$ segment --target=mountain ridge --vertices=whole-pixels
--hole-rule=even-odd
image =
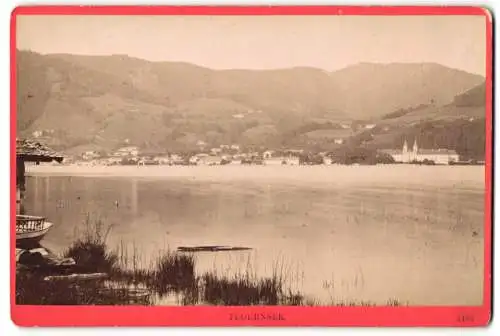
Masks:
[[[188,65],[206,70],[217,71],[256,71],[258,72],[287,70],[298,69],[305,69],[318,70],[325,73],[333,73],[359,66],[389,66],[394,65],[398,66],[412,65],[435,66],[452,69],[459,72],[484,78],[484,76],[480,74],[468,71],[464,69],[451,67],[437,62],[425,61],[427,62],[372,62],[362,61],[350,64],[338,69],[330,70],[315,66],[301,65],[297,65],[285,67],[269,68],[216,68],[183,61],[173,60],[147,60],[149,59],[129,55],[125,53],[105,54],[92,55],[84,54],[58,53],[42,53],[25,49],[17,49],[17,53],[29,53],[36,54],[40,56],[51,56],[59,58],[71,58],[75,57],[98,58],[112,57],[127,58],[133,60],[150,63]]]
[[[355,120],[378,121],[384,115],[398,109],[424,104],[444,105],[452,103],[457,95],[485,81],[481,76],[435,64],[404,63],[376,65],[365,63],[330,72],[317,68],[305,67],[265,70],[215,70],[183,62],[152,62],[124,55],[104,56],[87,56],[63,54],[42,55],[34,52],[18,51],[16,59],[17,75],[17,106],[18,110],[17,129],[21,135],[29,135],[38,130],[53,129],[52,144],[63,149],[89,144],[115,148],[126,139],[137,144],[164,147],[193,146],[198,140],[212,144],[228,143],[263,144],[306,124],[328,122],[338,123]]]

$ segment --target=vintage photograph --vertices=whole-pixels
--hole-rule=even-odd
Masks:
[[[317,16],[157,15],[18,15],[16,21],[15,89],[16,93],[16,258],[15,301],[18,305],[293,306],[482,306],[485,287],[485,187],[487,46],[485,16],[431,15],[380,16],[330,15]]]

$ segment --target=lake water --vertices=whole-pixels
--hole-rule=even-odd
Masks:
[[[391,166],[302,166],[138,167],[99,167],[37,166],[28,168],[26,210],[28,214],[43,215],[56,224],[43,241],[46,247],[61,252],[75,239],[87,216],[113,226],[107,241],[113,247],[125,244],[137,250],[144,265],[161,249],[200,245],[226,245],[252,247],[251,251],[207,253],[197,253],[197,271],[214,270],[227,274],[250,269],[258,275],[267,275],[277,269],[285,275],[292,287],[325,303],[336,301],[367,301],[383,303],[392,298],[411,305],[481,305],[483,296],[484,252],[484,166],[428,166],[397,165]]]

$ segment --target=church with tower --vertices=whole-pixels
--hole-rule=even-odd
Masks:
[[[407,163],[429,161],[433,162],[436,164],[448,164],[451,162],[456,162],[459,160],[459,156],[454,150],[444,149],[423,149],[418,147],[417,139],[414,140],[413,146],[409,148],[407,139],[405,139],[401,150],[384,150],[383,152],[389,154],[393,157],[396,162]]]
[[[405,139],[402,150],[401,157],[402,158],[401,162],[407,162],[418,161],[418,146],[416,138],[413,145],[413,146],[411,150],[409,150],[407,140]]]

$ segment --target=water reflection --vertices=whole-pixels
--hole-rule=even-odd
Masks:
[[[175,249],[180,246],[213,245],[247,246],[254,249],[250,251],[198,254],[195,266],[199,272],[216,269],[222,273],[253,272],[267,276],[278,268],[303,292],[327,302],[333,297],[341,299],[366,300],[380,302],[395,298],[415,304],[480,304],[482,299],[483,213],[483,195],[479,188],[457,188],[453,184],[434,187],[421,184],[427,177],[413,174],[411,183],[384,186],[367,184],[363,186],[336,185],[332,182],[343,177],[334,174],[326,181],[304,183],[305,175],[296,183],[291,180],[271,183],[256,176],[234,181],[153,178],[149,177],[28,177],[26,207],[36,213],[45,215],[56,224],[43,243],[56,251],[63,251],[73,240],[89,214],[94,219],[100,219],[113,227],[108,239],[110,246],[133,245],[140,255],[141,264],[148,265],[159,250],[168,247]]]

